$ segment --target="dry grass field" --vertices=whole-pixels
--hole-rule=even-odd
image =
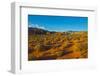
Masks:
[[[74,59],[87,58],[88,56],[88,32],[84,31],[76,31],[60,32],[52,32],[45,30],[34,28],[28,28],[28,59],[29,61],[36,60],[46,60],[61,59]]]
[[[45,60],[60,59],[71,59],[86,58],[88,57],[88,38],[87,34],[88,36],[87,32],[82,31],[78,32],[73,31],[65,32],[50,32],[44,31],[40,29],[32,29],[31,27],[31,30],[29,29],[28,45],[28,60]]]

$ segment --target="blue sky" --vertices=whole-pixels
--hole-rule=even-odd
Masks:
[[[54,16],[40,15],[28,15],[28,26],[31,27],[35,27],[47,30],[52,31],[60,32],[71,31],[88,31],[88,17],[80,17],[76,16],[78,17],[74,16]]]

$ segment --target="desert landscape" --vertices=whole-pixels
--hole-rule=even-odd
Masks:
[[[55,60],[60,59],[73,59],[88,58],[88,32],[86,31],[68,31],[62,32],[50,31],[38,28],[28,27],[28,59],[29,61],[36,60],[51,60],[55,59],[53,60],[57,59]]]
[[[88,17],[72,16],[65,16],[43,15],[28,15],[28,61],[43,60],[52,60],[69,59],[81,59],[88,58]]]

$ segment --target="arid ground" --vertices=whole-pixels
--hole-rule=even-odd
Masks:
[[[59,32],[49,31],[41,29],[35,28],[28,28],[28,59],[29,61],[38,60],[48,60],[63,59],[74,59],[87,58],[88,56],[88,32],[84,31],[75,31]]]

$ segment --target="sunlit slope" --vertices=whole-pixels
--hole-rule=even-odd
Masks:
[[[36,27],[34,32],[34,29],[31,28],[31,31],[29,28],[28,45],[28,60],[44,60],[59,59],[72,59],[83,58],[87,58],[88,56],[88,33],[84,31],[76,31],[60,32],[51,32],[44,30],[40,29],[36,29]]]

